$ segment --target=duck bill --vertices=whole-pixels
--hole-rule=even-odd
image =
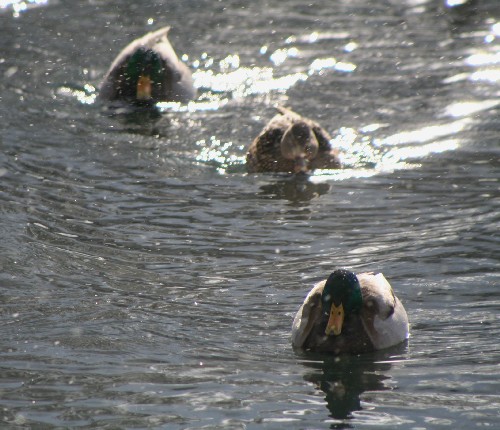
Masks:
[[[326,336],[332,334],[337,336],[341,334],[344,320],[344,309],[342,304],[335,306],[335,304],[332,304],[329,317],[325,331]]]
[[[146,101],[151,99],[152,83],[152,82],[149,76],[141,75],[139,78],[137,85],[136,98],[141,101]]]
[[[299,173],[307,173],[309,170],[308,165],[308,161],[305,157],[300,157],[295,159],[294,166],[294,173],[298,174]]]

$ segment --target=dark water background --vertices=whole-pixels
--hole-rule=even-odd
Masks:
[[[35,2],[0,1],[0,427],[16,429],[84,428],[257,429],[379,428],[384,429],[491,429],[500,427],[499,213],[500,105],[500,3],[496,0],[480,0],[465,7],[448,9],[438,0],[239,1],[193,0],[166,1],[48,0]],[[383,271],[406,306],[412,324],[409,345],[379,353],[338,359],[296,354],[289,344],[292,317],[311,285],[336,267]],[[193,71],[200,98],[188,105],[163,104],[161,118],[104,115],[94,101],[99,81],[117,52],[132,39],[164,25],[172,25],[171,42]],[[281,103],[321,122],[344,152],[345,170],[318,172],[308,180],[284,176],[245,174],[244,150]]]

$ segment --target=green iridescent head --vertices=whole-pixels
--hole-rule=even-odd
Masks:
[[[125,77],[127,84],[133,88],[132,92],[137,100],[149,100],[152,96],[152,92],[155,85],[161,85],[164,69],[163,62],[160,55],[156,51],[142,47],[140,47],[132,54],[128,60],[125,71]]]
[[[329,318],[324,332],[328,335],[332,334],[337,335],[341,334],[343,322],[346,314],[359,312],[361,310],[363,301],[360,284],[355,274],[344,269],[338,269],[331,273],[325,284],[322,295],[322,307],[324,315]]]

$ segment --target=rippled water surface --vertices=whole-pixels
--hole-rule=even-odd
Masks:
[[[76,428],[257,429],[381,428],[385,429],[496,428],[500,426],[499,166],[500,152],[500,6],[496,0],[479,0],[449,9],[439,0],[242,1],[188,0],[176,1],[0,0],[0,326],[0,427],[19,429]],[[290,346],[291,319],[308,290],[335,267],[384,272],[405,305],[412,323],[409,344],[375,354],[337,358],[296,353]],[[199,98],[186,105],[163,103],[159,117],[108,114],[95,101],[99,82],[115,55],[132,39],[164,25],[171,25],[170,41],[193,72]],[[320,171],[308,178],[244,173],[245,148],[274,114],[276,105],[285,105],[322,123],[343,153],[345,168],[339,171]]]

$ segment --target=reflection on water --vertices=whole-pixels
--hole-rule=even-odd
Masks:
[[[471,21],[475,17],[478,12],[478,0],[443,0],[447,19],[451,22],[456,25],[463,25]]]
[[[241,173],[246,171],[245,164],[246,156],[244,152],[246,146],[239,146],[239,151],[242,155],[235,154],[235,151],[233,142],[227,142],[223,143],[219,139],[212,135],[209,139],[202,139],[197,141],[196,145],[199,149],[196,156],[196,161],[202,163],[216,167],[219,173]]]
[[[123,107],[114,111],[122,121],[130,124],[126,131],[160,136],[168,134],[155,127],[149,127],[151,121],[159,118],[158,111],[166,116],[170,113],[203,112],[231,109],[231,103],[258,95],[265,95],[268,102],[272,96],[282,104],[286,99],[285,92],[325,73],[342,73],[353,74],[356,70],[357,52],[364,47],[357,41],[353,41],[348,34],[326,30],[292,35],[280,41],[280,47],[271,48],[266,43],[253,53],[259,60],[259,64],[248,64],[248,60],[236,51],[219,57],[205,50],[198,57],[183,54],[182,58],[193,70],[193,78],[199,93],[198,99],[185,104],[174,102],[163,102],[157,104],[158,112],[152,112],[151,116],[129,112]],[[388,123],[361,124],[356,128],[343,126],[332,121],[327,130],[334,136],[332,145],[341,149],[344,166],[348,169],[341,172],[317,172],[321,177],[328,176],[334,180],[344,180],[348,178],[367,177],[380,173],[420,167],[419,159],[434,154],[455,150],[460,146],[460,142],[455,136],[473,126],[475,114],[498,107],[498,96],[482,101],[465,100],[452,103],[438,112],[439,117],[459,118],[445,123],[440,119],[413,129],[406,127],[392,134],[383,133],[391,131]],[[251,138],[242,144],[222,140],[214,134],[209,139],[205,137],[195,141],[199,149],[193,161],[215,166],[220,174],[244,172],[244,148],[250,143]],[[464,64],[475,69],[471,72],[446,77],[440,82],[449,85],[466,80],[494,83],[498,81],[498,58],[498,52],[488,48],[496,41],[500,31],[496,22],[485,37],[485,52],[474,53],[465,58]],[[75,97],[81,104],[93,104],[96,97],[96,90],[90,82],[78,87],[62,86],[57,89],[57,95]],[[347,41],[342,47],[341,59],[331,56],[310,57],[310,51],[317,45],[338,40]],[[452,4],[445,3],[454,13],[467,18],[476,8],[471,0]],[[139,124],[143,118],[147,124],[145,128]]]
[[[102,106],[102,113],[112,118],[116,118],[125,124],[141,125],[145,123],[148,124],[158,121],[162,116],[158,110],[150,105],[146,105],[142,106],[138,104],[134,105],[127,105],[119,104],[115,107],[111,106]]]
[[[326,182],[311,182],[309,175],[302,174],[304,175],[275,175],[277,179],[270,183],[260,186],[260,195],[269,199],[277,199],[286,200],[292,203],[302,203],[307,202],[322,195],[327,193],[332,186]]]
[[[59,95],[63,97],[72,97],[82,104],[91,104],[95,103],[97,96],[96,89],[90,84],[86,84],[81,88],[75,88],[67,86],[63,86],[57,89],[56,92]]]
[[[257,66],[246,66],[240,62],[240,56],[236,54],[231,54],[218,61],[211,57],[205,51],[200,58],[188,63],[193,70],[194,86],[199,89],[197,99],[188,103],[170,102],[161,102],[156,105],[163,112],[173,111],[178,112],[189,112],[213,110],[223,107],[231,100],[235,100],[254,95],[266,95],[272,92],[283,93],[300,82],[304,82],[315,75],[320,75],[329,70],[345,73],[351,73],[356,69],[356,65],[345,61],[339,61],[333,57],[321,58],[315,58],[309,66],[299,66],[302,70],[287,74],[280,73],[278,67],[283,65],[287,58],[300,56],[300,51],[295,47],[279,48],[269,56],[268,61],[272,64],[263,67]],[[88,104],[96,101],[96,91],[92,84],[88,83],[81,88],[70,88],[65,86],[58,89],[58,94],[73,96],[81,103]],[[308,45],[322,40],[331,35],[316,32],[306,37],[290,38],[283,43],[288,44],[306,40]],[[260,49],[260,55],[268,53],[265,46]],[[184,54],[181,60],[188,62],[189,56]],[[349,50],[355,49],[351,42]]]
[[[304,374],[304,380],[312,383],[325,394],[324,398],[331,417],[337,420],[331,428],[352,428],[350,421],[354,418],[353,412],[363,410],[362,394],[369,391],[373,392],[377,391],[392,390],[397,388],[390,375],[391,363],[404,361],[404,355],[406,351],[406,343],[386,351],[379,351],[375,353],[349,356],[343,355],[337,357],[308,354],[307,359],[302,362],[307,368],[315,369]]]
[[[0,423],[15,428],[120,428],[225,429],[384,428],[413,429],[498,427],[499,382],[498,361],[498,203],[500,30],[498,0],[475,1],[475,9],[445,9],[443,0],[374,1],[216,0],[139,2],[135,0],[91,1],[0,1],[0,201],[0,393]],[[340,266],[390,274],[412,320],[411,349],[335,359],[295,355],[290,344],[290,323],[308,288],[321,274]],[[94,97],[115,51],[136,37],[164,25],[172,25],[172,42],[194,73],[200,96],[188,104],[159,104],[157,112],[102,112]],[[245,174],[245,149],[273,115],[276,104],[288,106],[321,123],[341,151],[345,168],[301,176]]]
[[[48,0],[0,0],[0,13],[2,9],[11,9],[14,18],[19,18],[20,14],[34,7],[43,6],[48,4]]]
[[[168,117],[163,117],[158,109],[147,106],[126,106],[121,103],[116,106],[102,106],[101,109],[102,114],[120,123],[121,127],[116,131],[120,133],[124,132],[147,136],[160,136],[161,134],[168,133]],[[161,119],[161,129],[156,125]]]
[[[343,61],[337,61],[334,57],[324,58],[317,58],[307,67],[302,66],[302,70],[283,75],[279,74],[277,67],[282,66],[288,58],[300,57],[300,50],[296,47],[279,48],[269,56],[268,60],[272,65],[264,67],[255,66],[251,67],[242,64],[238,55],[232,54],[218,62],[218,68],[214,59],[208,57],[205,52],[200,60],[196,60],[192,64],[197,70],[193,73],[194,85],[204,93],[199,97],[202,101],[207,97],[206,93],[213,94],[229,94],[229,98],[236,99],[258,94],[267,94],[272,91],[283,92],[315,75],[320,74],[329,69],[340,72],[349,73],[356,69],[356,65]],[[322,35],[314,32],[314,38],[308,38],[308,44],[315,43]],[[267,54],[267,47],[260,48],[260,54]],[[286,40],[285,44],[290,44],[292,40]]]

